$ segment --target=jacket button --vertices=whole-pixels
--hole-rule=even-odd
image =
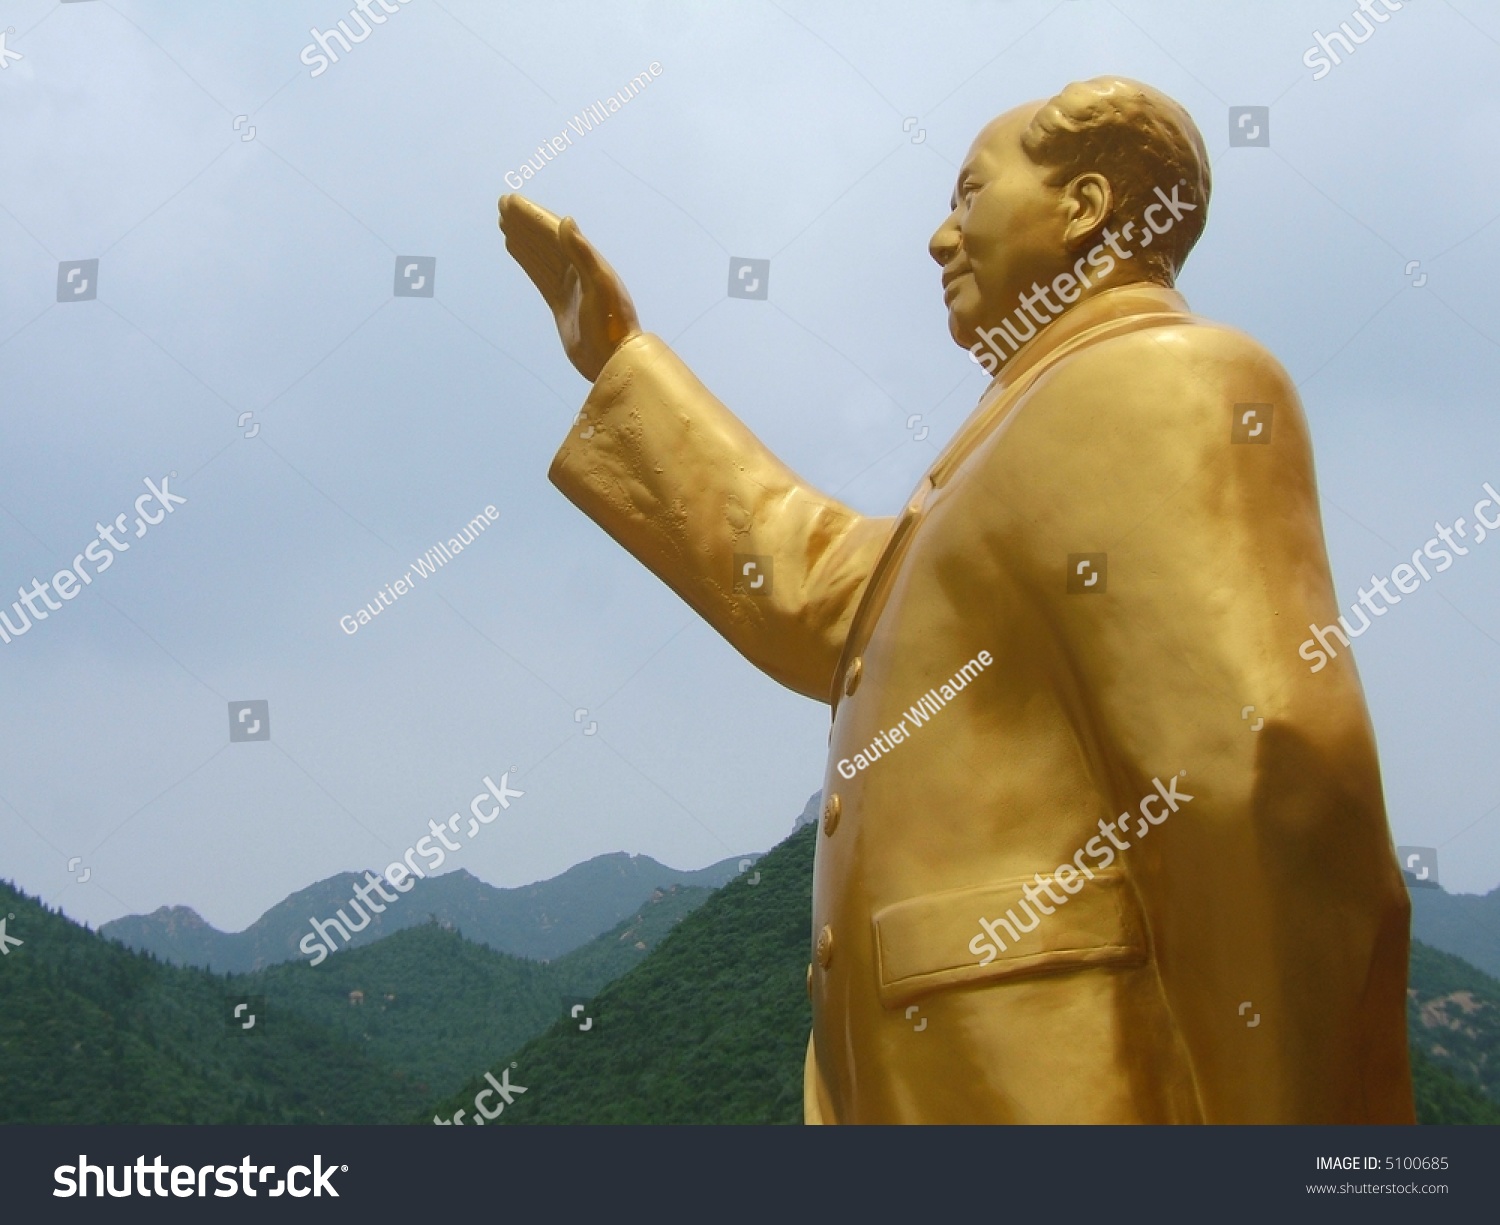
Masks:
[[[859,685],[863,669],[862,658],[857,656],[849,665],[846,671],[844,682],[844,691],[846,696],[852,696]]]
[[[816,956],[820,966],[826,969],[831,961],[833,950],[833,933],[830,926],[825,925],[819,933],[816,944]]]
[[[827,798],[823,810],[823,831],[825,835],[831,836],[837,827],[841,816],[842,803],[839,795],[835,792]]]

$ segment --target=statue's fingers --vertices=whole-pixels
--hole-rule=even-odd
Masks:
[[[507,239],[506,248],[535,286],[554,313],[564,308],[569,301],[569,281],[576,279],[571,266],[560,252]]]
[[[580,278],[612,298],[622,296],[624,292],[623,284],[613,270],[597,251],[582,235],[572,217],[565,217],[560,222],[558,234],[562,250],[574,267],[578,269]]]
[[[562,294],[565,277],[572,265],[554,244],[535,241],[524,236],[507,235],[505,244],[508,251],[550,303]]]
[[[500,226],[505,236],[506,247],[554,310],[565,300],[564,288],[570,262],[560,246],[555,216],[518,196],[505,196],[500,199]]]
[[[527,198],[516,193],[508,193],[500,197],[498,202],[501,228],[505,229],[512,220],[540,225],[555,233],[559,226],[561,218]]]
[[[499,224],[509,243],[513,241],[520,246],[536,248],[541,253],[557,252],[560,260],[559,239],[560,218],[518,195],[501,196],[499,203]]]

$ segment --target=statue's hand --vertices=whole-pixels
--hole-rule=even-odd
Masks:
[[[621,343],[640,332],[638,318],[628,292],[614,271],[582,236],[572,218],[560,218],[519,195],[507,194],[499,198],[499,224],[505,236],[506,248],[538,288],[553,313],[566,354],[579,373],[592,382]]]

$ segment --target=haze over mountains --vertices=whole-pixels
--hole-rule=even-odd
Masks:
[[[1500,887],[1485,894],[1451,894],[1439,887],[1415,887],[1410,889],[1412,904],[1412,934],[1414,939],[1461,958],[1493,977],[1500,978]]]
[[[654,889],[673,887],[717,889],[733,878],[755,854],[733,857],[694,871],[673,870],[649,857],[620,853],[597,856],[551,879],[512,889],[494,888],[462,869],[414,882],[414,888],[353,936],[347,948],[366,946],[406,928],[433,921],[460,929],[467,938],[501,952],[544,962],[576,949],[636,911]],[[175,965],[244,973],[307,956],[297,948],[313,917],[326,920],[347,904],[364,875],[352,872],[326,878],[288,896],[241,932],[227,933],[214,928],[187,906],[162,907],[148,915],[126,916],[102,925],[100,934]],[[1484,895],[1452,894],[1439,887],[1425,887],[1408,875],[1412,900],[1412,937],[1500,977],[1500,887]],[[813,793],[792,825],[792,834],[818,819],[822,791]]]
[[[691,872],[670,868],[648,857],[618,853],[597,856],[547,881],[505,890],[482,882],[463,869],[415,881],[415,886],[355,934],[347,947],[367,946],[406,928],[433,922],[460,930],[467,939],[501,952],[538,961],[549,961],[583,945],[637,911],[655,890],[673,887],[715,889],[736,875],[743,860],[755,860],[757,855],[734,857]],[[323,879],[285,898],[240,933],[219,932],[189,907],[163,907],[148,915],[125,916],[101,926],[100,935],[175,965],[209,968],[217,972],[246,973],[287,961],[307,959],[297,945],[310,930],[310,919],[329,919],[340,906],[348,909],[355,885],[364,883],[363,873],[346,873]]]
[[[549,880],[511,889],[492,887],[462,869],[415,881],[412,889],[378,914],[342,948],[361,948],[409,927],[433,921],[458,929],[467,938],[501,952],[544,962],[575,950],[635,912],[657,888],[717,889],[760,856],[756,853],[729,858],[697,870],[679,871],[648,857],[617,852],[592,858]],[[348,904],[356,885],[364,883],[364,873],[350,872],[326,878],[288,896],[241,932],[227,933],[214,928],[188,906],[164,906],[147,915],[128,915],[102,925],[99,934],[173,964],[242,974],[308,956],[297,948],[314,918],[326,920]],[[814,792],[792,825],[792,833],[817,819],[822,792]]]

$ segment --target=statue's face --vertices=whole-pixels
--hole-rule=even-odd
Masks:
[[[988,124],[974,141],[960,170],[949,216],[930,239],[929,252],[943,268],[944,299],[949,311],[949,331],[955,341],[967,349],[979,340],[980,328],[992,328],[1019,308],[1021,294],[1030,292],[1033,281],[1046,285],[1058,270],[1068,268],[1068,256],[1064,235],[1069,216],[1061,189],[1046,184],[1047,170],[1035,164],[1022,149],[1021,137],[1041,104],[1033,103],[1009,112]]]

